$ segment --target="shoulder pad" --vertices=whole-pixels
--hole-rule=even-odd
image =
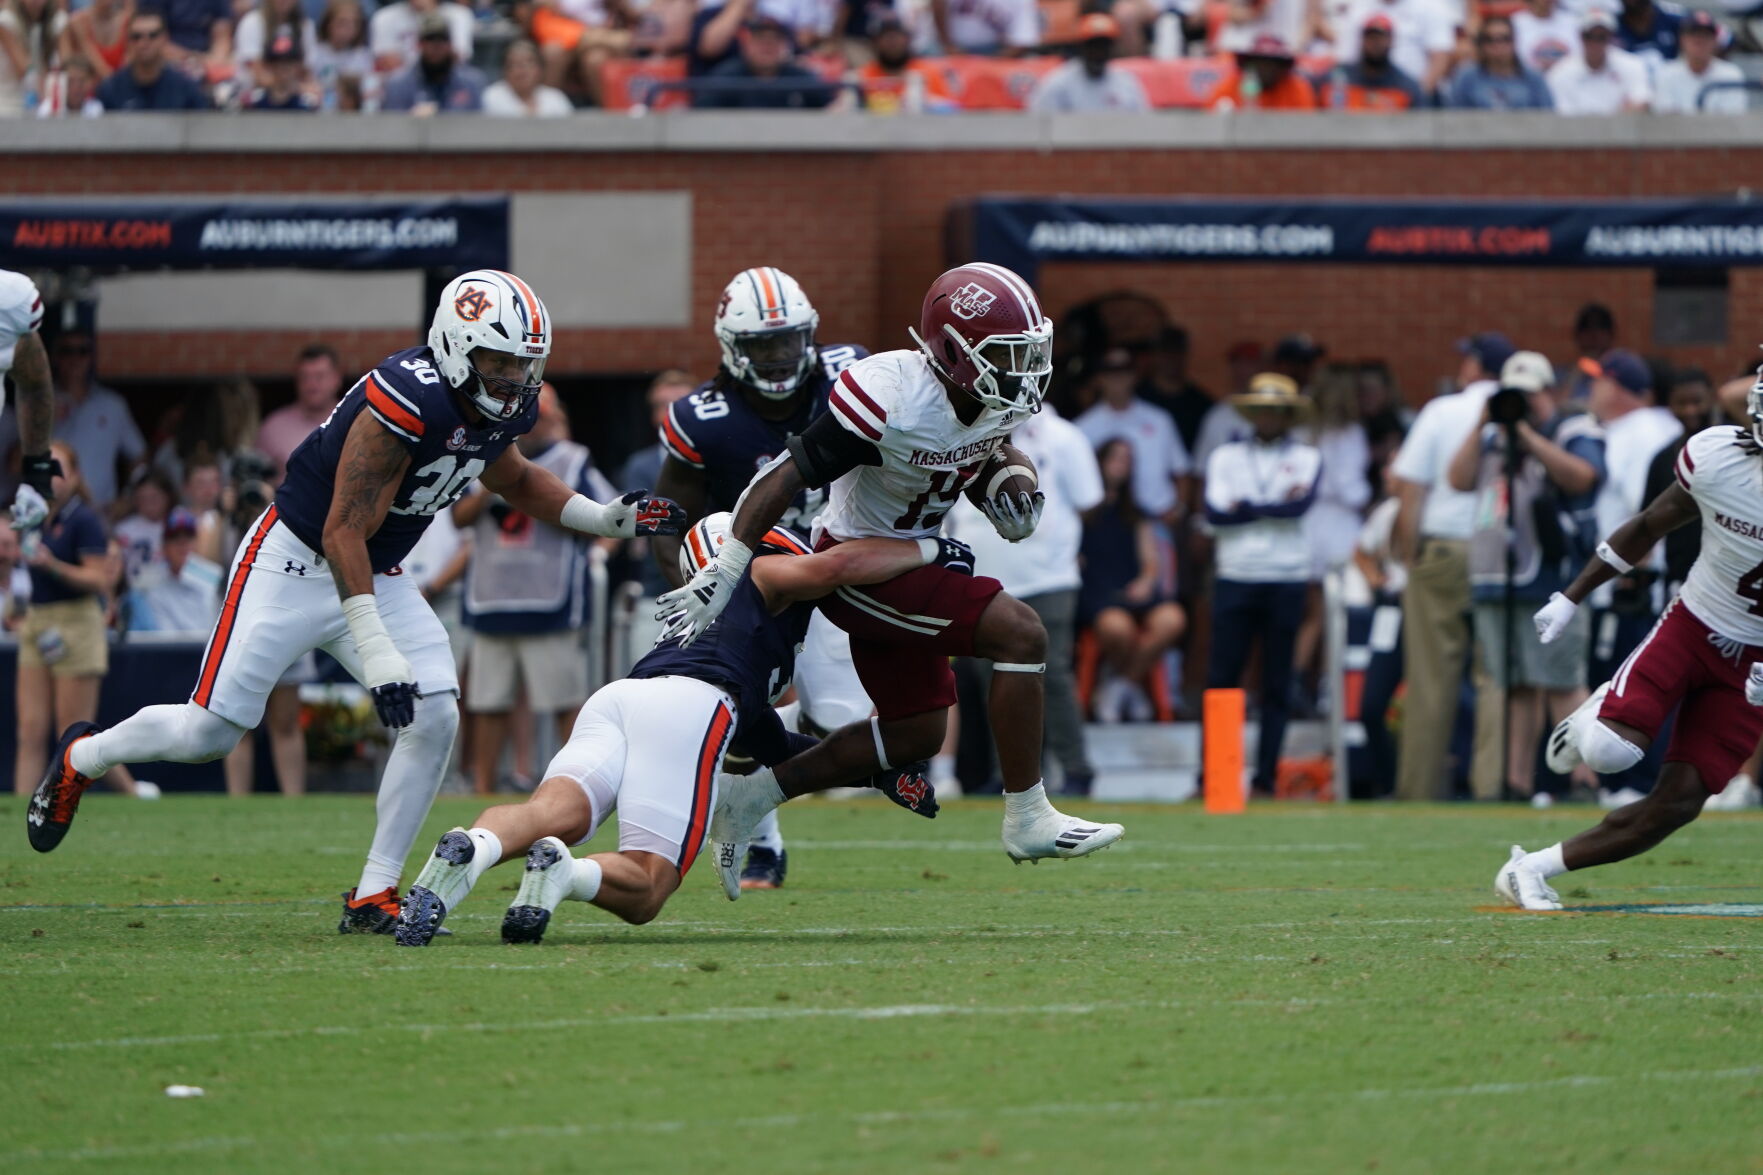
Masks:
[[[840,373],[853,364],[868,357],[871,353],[865,348],[856,344],[839,344],[823,345],[818,348],[822,368],[828,380],[835,379]]]
[[[691,394],[670,404],[658,431],[661,444],[670,456],[694,468],[703,469],[706,465],[702,447],[701,436],[706,422],[724,417],[729,413],[728,399],[707,383]]]
[[[885,356],[872,356],[847,367],[833,382],[829,392],[829,407],[843,426],[873,442],[880,441],[888,423],[890,411],[898,408],[900,382],[898,373],[885,362]]]
[[[368,408],[385,427],[411,444],[421,441],[426,429],[424,408],[426,402],[443,388],[440,373],[429,361],[421,349],[394,354],[366,375],[362,381]]]
[[[24,274],[8,271],[0,271],[0,335],[9,335],[16,339],[37,330],[42,322],[44,307],[40,294],[32,281]]]

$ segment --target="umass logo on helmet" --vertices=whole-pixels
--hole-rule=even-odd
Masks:
[[[974,282],[969,282],[950,295],[950,307],[953,313],[964,320],[970,320],[985,316],[990,310],[997,300],[997,295]]]

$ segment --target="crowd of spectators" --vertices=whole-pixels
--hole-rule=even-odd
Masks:
[[[1664,485],[1681,438],[1717,419],[1710,377],[1624,350],[1609,309],[1588,303],[1556,340],[1473,333],[1439,358],[1449,389],[1412,413],[1380,359],[1338,357],[1304,333],[1228,345],[1229,385],[1208,390],[1189,377],[1190,336],[1141,295],[1113,293],[1071,309],[1055,334],[1062,348],[1047,406],[1013,438],[1040,468],[1048,505],[1040,531],[1019,546],[999,542],[975,510],[956,509],[949,526],[1048,626],[1048,752],[1079,791],[1091,776],[1082,724],[1163,721],[1193,715],[1201,689],[1245,685],[1261,724],[1253,781],[1262,792],[1279,788],[1287,716],[1319,717],[1330,700],[1322,676],[1323,579],[1338,574],[1343,600],[1367,620],[1357,717],[1366,735],[1356,786],[1365,793],[1439,799],[1455,786],[1480,798],[1532,795],[1539,736],[1638,644],[1694,556],[1694,534],[1678,534],[1658,561],[1603,592],[1559,643],[1538,646],[1528,615],[1568,580],[1596,542]],[[233,379],[176,402],[161,419],[136,421],[126,400],[97,380],[92,334],[74,327],[49,340],[57,394],[56,445],[69,472],[39,546],[0,532],[4,624],[18,637],[21,740],[90,713],[106,664],[107,637],[163,632],[202,641],[220,608],[226,569],[240,538],[267,506],[294,447],[331,412],[346,384],[337,353],[315,343],[293,357],[291,401],[263,415],[255,386]],[[622,649],[604,650],[613,673],[650,639],[643,600],[662,590],[642,543],[590,542],[537,524],[480,490],[438,517],[406,565],[449,627],[465,675],[466,769],[480,792],[531,773],[534,720],[568,721],[587,694],[588,569],[605,566],[631,628]],[[639,445],[614,477],[603,476],[551,390],[522,451],[598,499],[656,482],[659,448]],[[303,788],[298,689],[320,672],[308,661],[283,680],[266,721],[283,786]],[[686,371],[659,374],[647,393],[651,419],[696,385]],[[250,790],[250,750],[228,759],[229,786]],[[1497,426],[1490,406],[1499,390],[1522,403]],[[18,779],[34,780],[41,749],[20,752]],[[1645,770],[1603,784],[1611,794],[1645,782]],[[0,453],[15,448],[11,414],[0,416]],[[1555,789],[1595,786],[1585,775]]]
[[[88,116],[117,111],[223,109],[284,112],[387,110],[426,115],[478,112],[504,117],[545,117],[633,100],[631,73],[609,83],[611,64],[652,65],[647,82],[707,108],[910,110],[1027,109],[1042,112],[1147,111],[1165,107],[1396,112],[1425,108],[1552,109],[1562,114],[1740,112],[1748,107],[1745,72],[1727,57],[1756,45],[1743,18],[1731,29],[1710,13],[1664,0],[1524,0],[1516,5],[1465,0],[880,0],[862,5],[822,0],[149,0],[0,0],[0,115]],[[1015,62],[1023,71],[1001,78],[987,63]]]

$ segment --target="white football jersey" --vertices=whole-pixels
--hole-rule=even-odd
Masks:
[[[1675,470],[1678,482],[1693,496],[1701,512],[1701,548],[1679,596],[1696,617],[1719,635],[1751,646],[1763,646],[1763,459],[1743,428],[1725,426],[1706,429],[1692,436],[1679,453]]]
[[[16,346],[20,339],[38,329],[43,317],[43,302],[33,282],[23,274],[0,269],[0,376],[11,370]]]
[[[919,351],[897,350],[869,356],[846,369],[830,389],[829,410],[843,426],[879,447],[884,459],[880,466],[860,466],[833,482],[827,507],[814,521],[814,538],[826,533],[841,540],[869,537],[928,537],[938,534],[944,516],[967,485],[1025,415],[1021,410],[982,409],[971,425],[962,423],[927,358]]]

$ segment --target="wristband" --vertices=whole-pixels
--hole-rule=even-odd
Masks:
[[[1597,546],[1595,553],[1597,557],[1612,567],[1621,575],[1627,575],[1633,572],[1634,567],[1614,551],[1606,540]]]
[[[559,522],[566,528],[580,532],[597,534],[607,507],[578,492],[565,503],[560,513]]]
[[[935,538],[921,538],[916,541],[923,565],[929,565],[936,562],[940,553],[940,541]],[[884,763],[884,768],[888,765]]]
[[[381,645],[394,648],[378,611],[374,594],[364,593],[342,600],[342,607],[349,629],[358,650],[364,659],[371,654],[381,650]]]

